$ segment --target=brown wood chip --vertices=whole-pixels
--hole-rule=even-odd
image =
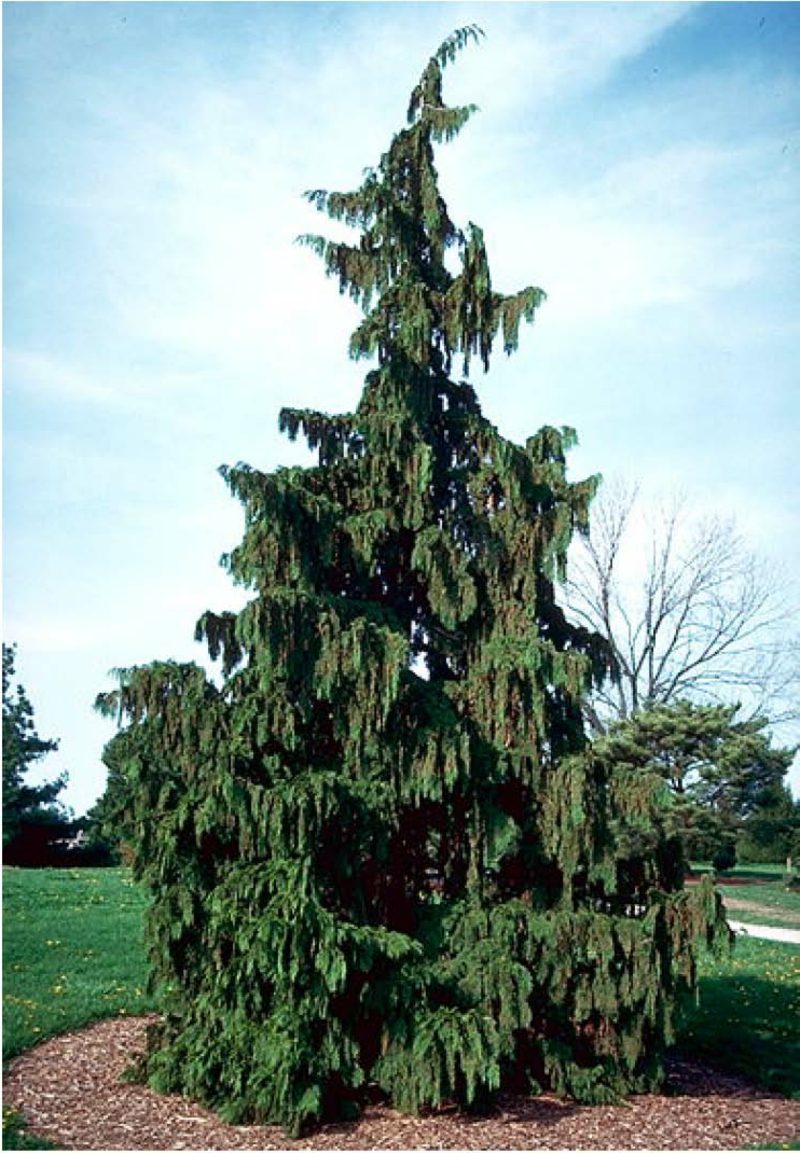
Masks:
[[[412,1118],[380,1106],[369,1107],[358,1122],[327,1126],[306,1139],[293,1141],[275,1126],[230,1126],[204,1108],[179,1096],[162,1096],[145,1087],[120,1081],[134,1054],[143,1048],[146,1018],[116,1018],[42,1043],[12,1062],[4,1079],[4,1103],[22,1111],[32,1132],[71,1149],[111,1150],[252,1149],[573,1149],[732,1149],[755,1144],[777,1145],[800,1137],[800,1102],[788,1100],[693,1062],[671,1060],[667,1095],[641,1096],[617,1106],[579,1106],[548,1095],[536,1098],[503,1095],[493,1116],[475,1118],[447,1108],[425,1118]]]

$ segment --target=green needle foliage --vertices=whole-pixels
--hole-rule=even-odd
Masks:
[[[536,287],[506,297],[493,289],[481,230],[455,228],[438,188],[432,145],[454,137],[474,111],[443,104],[441,71],[480,30],[456,31],[432,57],[411,97],[407,125],[354,193],[310,192],[312,204],[361,233],[353,246],[316,236],[303,238],[365,314],[350,343],[353,357],[376,357],[355,413],[282,412],[281,426],[319,451],[319,465],[265,474],[242,464],[221,471],[245,512],[244,540],[225,560],[232,577],[254,594],[241,613],[204,614],[196,633],[222,665],[221,688],[195,666],[161,663],[125,671],[100,706],[127,722],[108,755],[126,773],[135,868],[153,893],[148,932],[153,969],[164,991],[166,1019],[152,1031],[144,1069],[153,1086],[203,1099],[231,1119],[281,1122],[292,1134],[323,1118],[354,1114],[377,1088],[400,1109],[417,1111],[449,1100],[481,1108],[500,1086],[551,1087],[582,1100],[605,1101],[656,1083],[678,991],[694,981],[696,941],[728,934],[711,887],[683,893],[676,844],[663,833],[667,799],[662,780],[643,772],[615,774],[584,745],[580,705],[588,684],[607,670],[607,652],[600,638],[567,622],[553,595],[574,529],[585,529],[595,481],[567,482],[564,457],[574,434],[546,426],[521,447],[508,441],[483,417],[473,388],[449,375],[459,360],[465,375],[476,356],[486,369],[496,340],[510,353],[544,296]]]
[[[69,816],[57,799],[67,783],[66,775],[62,774],[55,781],[37,785],[27,783],[26,776],[33,767],[50,753],[58,750],[58,740],[42,739],[36,729],[33,707],[22,685],[15,683],[16,645],[2,645],[2,751],[3,857],[5,863],[19,864],[27,846],[34,839],[40,849],[44,847],[48,829],[54,837],[59,835],[59,826],[63,827]]]

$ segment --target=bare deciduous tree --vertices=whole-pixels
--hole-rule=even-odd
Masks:
[[[797,697],[800,646],[791,633],[792,619],[786,582],[747,546],[731,519],[695,517],[686,498],[677,497],[650,515],[643,511],[636,487],[618,481],[604,488],[592,507],[591,532],[578,543],[570,563],[567,603],[570,614],[605,637],[611,646],[619,677],[598,691],[587,713],[593,731],[602,733],[610,721],[631,716],[646,707],[686,699],[709,702],[743,702],[749,710],[767,715],[773,723],[795,719],[800,715]]]

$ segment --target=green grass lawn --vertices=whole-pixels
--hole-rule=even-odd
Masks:
[[[785,862],[779,861],[775,862],[765,862],[749,864],[738,864],[732,869],[725,871],[722,875],[750,877],[768,880],[782,878],[786,872]],[[708,871],[713,868],[710,862],[701,862],[692,866],[693,870]]]
[[[147,969],[142,941],[144,896],[124,869],[3,869],[3,1053],[4,1061],[46,1037],[74,1029],[93,1020],[119,1014],[138,1014],[154,1008],[146,991]]]
[[[27,870],[5,868],[3,887],[4,933],[4,1060],[22,1051],[46,1037],[77,1028],[102,1017],[143,1013],[156,1007],[146,992],[146,964],[141,935],[145,897],[124,869]],[[740,938],[732,957],[719,960],[707,956],[702,959],[699,1004],[688,1009],[679,1037],[679,1050],[723,1069],[737,1072],[781,1093],[800,1098],[800,949],[793,946]],[[42,1148],[17,1131],[17,1118],[4,1118],[4,1148]]]
[[[688,1010],[679,1038],[679,1050],[726,1070],[735,1072],[785,1095],[800,1099],[800,949],[793,945],[739,938],[731,957],[722,959],[704,956],[700,968],[699,1003]]]
[[[800,928],[800,890],[787,890],[785,886],[785,868],[779,865],[760,864],[751,866],[740,866],[719,875],[717,880],[725,901],[728,919],[753,924],[761,924],[790,928]],[[695,865],[692,872],[699,874],[710,870],[710,866]]]

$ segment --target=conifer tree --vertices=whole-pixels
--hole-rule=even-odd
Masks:
[[[641,771],[614,775],[584,745],[580,703],[589,681],[604,674],[608,655],[601,639],[567,622],[553,594],[573,531],[585,528],[595,481],[567,482],[565,456],[574,434],[547,426],[518,447],[487,422],[466,376],[476,359],[486,370],[497,342],[509,354],[545,295],[535,287],[507,296],[494,290],[481,229],[454,225],[438,188],[433,145],[454,138],[475,110],[442,102],[442,70],[480,30],[470,26],[452,34],[431,58],[411,96],[407,123],[356,192],[309,192],[312,205],[360,234],[355,244],[303,237],[365,314],[350,342],[353,357],[374,358],[357,409],[341,416],[294,409],[281,413],[281,428],[318,452],[317,466],[263,473],[242,463],[221,472],[245,511],[244,540],[223,562],[253,597],[240,613],[204,614],[196,630],[223,672],[218,686],[197,666],[165,662],[120,672],[119,688],[99,701],[126,724],[112,743],[112,763],[125,765],[137,871],[150,888],[149,952],[165,998],[165,1018],[151,1032],[144,1070],[153,1086],[202,1099],[231,1119],[281,1122],[292,1134],[322,1118],[352,1114],[376,1090],[402,1110],[418,1111],[450,1100],[480,1108],[500,1086],[543,1087],[589,1101],[609,1100],[656,1083],[678,992],[693,981],[697,939],[727,933],[712,889],[681,892],[681,865],[664,830],[664,782]]]
[[[40,737],[36,729],[33,707],[23,686],[15,681],[16,645],[2,645],[3,846],[12,844],[26,828],[46,826],[56,835],[56,826],[69,816],[57,799],[67,783],[66,775],[62,774],[53,781],[34,785],[25,780],[27,772],[49,754],[58,750],[58,741]]]
[[[773,747],[766,717],[758,716],[738,720],[739,706],[698,704],[686,700],[668,704],[656,704],[612,725],[607,735],[596,740],[593,752],[605,760],[646,769],[663,777],[673,796],[671,826],[681,838],[686,855],[696,860],[711,859],[720,846],[733,845],[748,823],[783,802],[783,783],[797,749]],[[778,851],[774,859],[787,855]]]

